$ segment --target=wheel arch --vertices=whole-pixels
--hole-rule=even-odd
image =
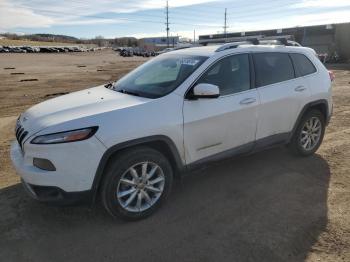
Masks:
[[[179,176],[185,168],[185,166],[181,158],[177,148],[175,144],[169,137],[161,135],[156,135],[128,141],[115,145],[106,150],[104,154],[101,159],[94,178],[92,187],[93,203],[96,199],[99,191],[100,185],[103,179],[105,169],[113,158],[114,158],[119,154],[128,149],[142,146],[146,146],[157,150],[163,154],[169,161],[174,171],[175,176]]]
[[[302,118],[305,114],[311,110],[315,109],[320,111],[324,116],[327,124],[328,124],[329,120],[329,112],[328,103],[326,99],[321,99],[309,103],[305,105],[299,114],[297,119],[294,125],[288,141],[289,142],[293,136],[296,130],[299,125]]]

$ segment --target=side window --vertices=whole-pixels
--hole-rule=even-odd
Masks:
[[[299,77],[311,74],[317,71],[315,67],[312,63],[305,55],[301,54],[290,54],[296,70],[296,76]]]
[[[248,54],[240,54],[227,57],[219,61],[215,64],[209,68],[209,70],[205,72],[197,82],[197,83],[206,83],[216,85],[220,88],[220,94],[222,96],[240,92],[245,91],[250,89],[250,77],[249,62],[249,58]]]
[[[258,53],[253,55],[256,75],[256,86],[259,87],[268,85],[284,81],[289,80],[294,78],[294,69],[290,58],[287,53],[274,53]]]

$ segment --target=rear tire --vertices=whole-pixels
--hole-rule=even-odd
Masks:
[[[300,156],[308,156],[316,152],[320,146],[323,140],[325,129],[326,124],[324,115],[320,111],[316,110],[311,110],[305,113],[300,122],[292,137],[289,147],[294,154]]]
[[[171,190],[173,179],[173,170],[168,160],[159,152],[151,148],[145,147],[140,147],[125,151],[119,155],[111,162],[107,168],[102,185],[101,196],[104,207],[113,217],[119,217],[126,220],[136,220],[144,218],[155,212],[166,200]]]

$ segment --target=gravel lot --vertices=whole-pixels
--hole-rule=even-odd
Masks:
[[[108,82],[119,77],[147,59],[136,57],[123,59],[110,50],[91,53],[61,54],[0,54],[0,261],[184,261],[350,261],[350,65],[335,66],[336,79],[334,87],[334,113],[322,146],[316,154],[309,158],[299,158],[292,156],[283,148],[276,148],[250,156],[227,160],[191,173],[176,184],[167,204],[157,213],[146,220],[130,223],[112,219],[99,204],[93,207],[49,207],[27,198],[9,161],[9,146],[12,139],[15,120],[19,113],[34,104],[58,95]]]

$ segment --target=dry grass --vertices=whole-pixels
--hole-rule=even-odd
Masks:
[[[0,45],[5,46],[54,46],[73,45],[73,46],[78,44],[71,43],[67,43],[51,42],[44,42],[25,40],[18,40],[4,39],[0,39]]]

